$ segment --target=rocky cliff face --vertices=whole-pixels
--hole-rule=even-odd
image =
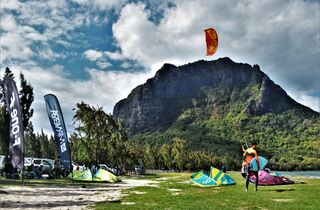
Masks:
[[[114,117],[121,120],[129,135],[133,135],[140,133],[159,131],[163,130],[171,126],[183,112],[191,108],[198,108],[203,110],[203,118],[214,116],[215,113],[223,114],[220,110],[225,110],[229,107],[236,104],[240,108],[239,112],[242,112],[248,115],[261,115],[267,113],[280,113],[292,109],[299,109],[304,112],[313,113],[311,109],[304,106],[296,102],[286,94],[284,90],[273,82],[268,76],[261,71],[258,65],[251,66],[247,64],[237,63],[228,58],[221,58],[214,61],[199,61],[178,67],[170,64],[165,64],[156,74],[153,78],[147,80],[145,84],[139,86],[132,90],[128,97],[118,102],[115,106],[113,112]]]

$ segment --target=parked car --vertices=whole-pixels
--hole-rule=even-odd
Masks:
[[[49,176],[54,166],[54,160],[48,159],[34,158],[31,163],[34,164],[34,167],[41,167],[39,166],[43,165],[43,174],[48,174]]]
[[[145,174],[146,171],[145,171],[144,167],[143,167],[139,165],[135,166],[134,170],[135,168],[135,173],[140,175]]]

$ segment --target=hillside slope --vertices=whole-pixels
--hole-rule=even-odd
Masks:
[[[210,150],[220,155],[230,155],[235,158],[241,156],[240,145],[246,142],[257,141],[261,152],[275,163],[284,164],[290,162],[290,165],[305,161],[305,166],[316,163],[320,166],[320,129],[319,114],[311,109],[296,102],[279,86],[274,83],[266,74],[261,71],[258,65],[252,66],[248,64],[236,63],[228,58],[221,58],[214,61],[199,61],[178,67],[166,63],[156,74],[153,78],[149,79],[143,84],[133,89],[126,99],[120,101],[114,106],[113,116],[122,122],[131,139],[143,143],[160,144],[170,142],[173,137],[180,137],[187,141],[190,148],[198,150]]]

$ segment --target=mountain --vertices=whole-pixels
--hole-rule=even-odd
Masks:
[[[222,58],[215,61],[201,61],[177,67],[170,64],[164,64],[152,79],[148,79],[146,83],[133,89],[127,98],[120,101],[115,105],[113,113],[114,117],[122,120],[129,135],[148,132],[161,131],[171,126],[183,112],[191,108],[200,107],[206,111],[206,117],[211,117],[215,112],[219,111],[219,106],[223,105],[228,106],[232,104],[242,104],[241,111],[249,115],[262,115],[268,113],[281,113],[291,109],[298,109],[305,113],[316,113],[309,108],[298,103],[288,96],[284,90],[273,82],[266,74],[261,71],[258,65],[251,66],[247,64],[236,63],[228,58]]]
[[[259,66],[233,62],[230,58],[222,58],[212,61],[199,61],[180,66],[175,66],[171,64],[164,64],[154,77],[149,79],[143,84],[133,89],[127,97],[114,105],[113,116],[121,121],[131,140],[142,143],[159,144],[169,143],[173,138],[178,137],[186,140],[188,147],[194,150],[208,150],[213,152],[217,155],[230,157],[238,161],[242,154],[240,145],[254,141],[259,143],[259,151],[275,165],[280,164],[279,168],[286,169],[290,166],[299,169],[311,167],[320,169],[320,119],[318,113],[292,99],[280,86],[275,84],[265,73],[261,71]]]

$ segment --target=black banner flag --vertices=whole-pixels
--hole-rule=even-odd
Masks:
[[[9,117],[9,131],[10,135],[9,152],[11,159],[12,164],[14,168],[23,169],[23,154],[24,136],[23,123],[22,119],[23,119],[19,97],[18,91],[14,80],[10,78],[11,79],[6,79],[2,81],[5,97],[6,105]]]
[[[69,170],[69,172],[72,171],[72,167],[70,151],[66,129],[61,109],[58,100],[55,95],[51,94],[48,94],[44,96],[44,97],[46,104],[47,112],[50,122],[51,125],[54,132],[54,135],[57,142],[58,148],[58,153],[60,157],[61,162],[65,169]]]

